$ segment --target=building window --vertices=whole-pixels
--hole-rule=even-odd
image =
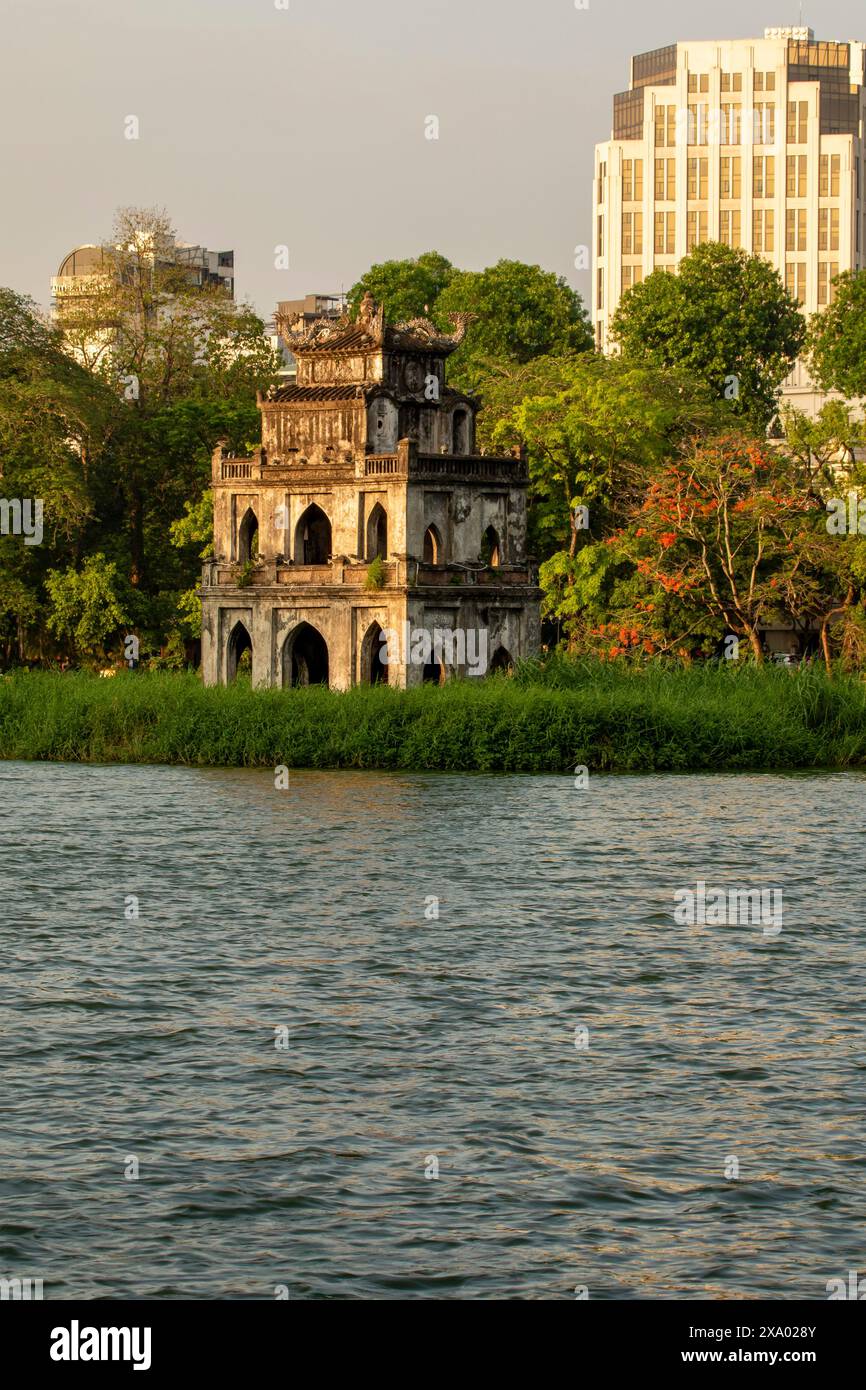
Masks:
[[[244,564],[251,562],[258,556],[259,530],[257,518],[252,508],[247,508],[239,526],[237,552],[239,563]]]
[[[435,526],[431,525],[426,529],[423,540],[422,557],[424,564],[435,565],[442,563],[442,548],[440,536]],[[598,336],[600,338],[601,324],[597,323]]]
[[[709,74],[702,74],[688,73],[688,91],[690,94],[695,93],[708,93],[709,83]]]
[[[707,196],[708,172],[708,159],[704,157],[690,157],[687,162],[687,195],[689,200],[705,200]]]
[[[787,144],[802,144],[807,143],[808,105],[806,101],[788,102],[787,111]]]
[[[369,562],[378,557],[383,560],[387,559],[388,551],[387,526],[387,515],[381,505],[377,503],[370,515],[367,525],[367,548],[366,557]]]
[[[597,252],[598,256],[602,256],[604,247],[604,217],[600,213],[597,218]]]
[[[687,144],[701,146],[707,144],[707,118],[708,108],[707,103],[688,103]]]
[[[696,245],[706,242],[708,238],[708,215],[706,211],[688,211],[687,216],[687,251],[693,250]]]
[[[720,88],[722,92],[742,92],[742,73],[734,73],[734,74],[722,72],[720,79]]]
[[[720,195],[722,199],[739,199],[741,195],[741,158],[737,156],[723,156],[720,162]]]
[[[642,282],[643,274],[642,266],[633,264],[623,264],[622,269],[622,290],[623,292]]]
[[[817,300],[819,307],[825,307],[833,302],[835,295],[835,287],[832,282],[838,274],[838,262],[818,261],[818,277]]]
[[[786,192],[788,197],[807,197],[807,157],[803,155],[789,155],[786,162],[787,172]]]
[[[655,212],[655,234],[654,249],[656,254],[674,254],[675,248],[675,212]]]
[[[753,165],[753,197],[758,198],[768,198],[774,196],[775,156],[756,156]]]
[[[482,538],[480,557],[486,565],[493,568],[500,567],[501,563],[501,545],[498,533],[491,524],[486,530]]]
[[[330,522],[324,512],[315,504],[311,504],[300,518],[295,531],[295,563],[314,566],[327,565],[330,561],[332,550],[332,536]]]
[[[597,308],[600,310],[604,308],[604,291],[603,268],[597,269]]]
[[[839,208],[819,208],[819,229],[818,250],[827,250],[839,250]]]
[[[639,210],[632,212],[623,212],[622,217],[622,251],[623,255],[634,254],[642,254],[643,249],[642,242],[642,214]]]
[[[674,147],[676,143],[676,107],[672,105],[660,105],[655,108],[655,147]]]
[[[675,201],[675,173],[676,161],[672,158],[655,159],[655,200],[660,201]]]
[[[775,140],[775,103],[755,103],[753,110],[753,130],[752,139],[754,144],[773,144]]]
[[[774,209],[754,208],[753,213],[753,251],[757,253],[764,252],[772,252],[774,248]]]
[[[825,154],[820,156],[819,171],[819,196],[823,197],[830,196],[839,196],[840,165],[840,158],[838,154],[830,156]]]
[[[723,103],[720,109],[721,115],[720,144],[728,146],[735,146],[741,144],[741,103]]]
[[[720,239],[722,243],[734,247],[739,247],[741,243],[741,215],[739,209],[731,210],[722,209],[720,215]]]
[[[623,163],[623,201],[641,201],[643,196],[642,179],[643,159],[625,159]]]
[[[607,166],[606,161],[599,163],[597,179],[597,204],[602,205],[605,200],[605,185],[607,170]]]
[[[775,72],[754,72],[754,87],[755,91],[775,91]]]
[[[806,209],[788,209],[786,213],[786,251],[806,251]]]
[[[790,262],[786,262],[785,277],[786,289],[793,298],[801,303],[805,302],[806,295],[805,291],[806,281],[806,266],[804,262]]]

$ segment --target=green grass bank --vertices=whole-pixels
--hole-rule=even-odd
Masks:
[[[9,759],[236,766],[501,772],[566,772],[581,764],[598,771],[673,771],[866,766],[866,680],[856,675],[828,679],[822,670],[716,666],[630,670],[611,664],[552,661],[545,667],[523,667],[517,675],[402,692],[383,687],[359,688],[343,694],[320,688],[257,692],[241,682],[229,688],[205,689],[194,674],[124,673],[109,681],[88,674],[14,673],[0,678],[0,758]]]

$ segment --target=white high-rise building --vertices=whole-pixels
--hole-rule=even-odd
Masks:
[[[612,140],[595,146],[593,320],[597,346],[608,349],[610,321],[623,292],[656,269],[674,270],[679,260],[701,242],[720,241],[762,255],[773,264],[807,316],[831,302],[836,274],[866,265],[866,239],[862,196],[866,97],[863,42],[816,42],[811,28],[766,28],[763,39],[682,42],[632,57],[629,90],[614,95]],[[787,399],[812,412],[821,400],[800,363],[784,388]]]

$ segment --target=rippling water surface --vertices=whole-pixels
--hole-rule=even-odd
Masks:
[[[571,1297],[583,1286],[592,1298],[824,1298],[826,1281],[866,1267],[864,789],[862,775],[595,778],[583,792],[568,778],[295,773],[284,792],[260,772],[0,763],[2,1002],[0,1128],[0,1276],[43,1277],[46,1297],[272,1298],[280,1285],[293,1297]],[[776,938],[753,926],[683,927],[673,922],[674,891],[701,878],[716,886],[782,887],[785,926]]]

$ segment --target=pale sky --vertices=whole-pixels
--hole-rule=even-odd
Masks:
[[[573,0],[0,0],[0,150],[0,281],[48,305],[51,276],[73,246],[107,238],[117,205],[165,206],[182,240],[235,251],[236,292],[268,317],[277,299],[347,289],[372,262],[437,249],[462,268],[479,269],[504,257],[525,260],[563,275],[587,298],[589,276],[574,269],[574,248],[590,242],[593,145],[610,135],[612,94],[628,86],[629,55],[684,39],[761,37],[765,26],[801,23],[798,0],[761,4],[732,0],[721,6],[598,0],[578,11]],[[813,0],[802,8],[818,39],[866,38],[866,16],[855,0]],[[288,245],[290,269],[275,270],[275,246]],[[139,140],[124,138],[125,118],[138,117]],[[425,139],[425,119],[438,116],[439,140]]]

